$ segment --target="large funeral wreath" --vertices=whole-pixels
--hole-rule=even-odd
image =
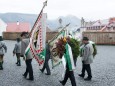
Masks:
[[[80,48],[79,43],[80,45],[79,41],[73,38],[67,37],[64,38],[60,38],[56,44],[57,51],[60,58],[62,58],[63,55],[65,51],[65,43],[66,45],[67,41],[70,46],[72,50],[73,58],[75,59],[79,56],[80,50],[79,52]]]

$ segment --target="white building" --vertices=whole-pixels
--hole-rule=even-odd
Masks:
[[[86,27],[88,32],[89,31],[115,31],[115,17],[114,17],[112,18],[111,18],[103,20],[98,20],[93,23],[91,24],[93,25],[87,25]]]
[[[6,31],[7,24],[1,19],[0,20],[0,36],[4,36],[3,35],[2,33]]]

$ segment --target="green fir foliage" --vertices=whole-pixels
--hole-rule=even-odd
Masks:
[[[94,50],[93,55],[94,58],[97,53],[97,49],[95,44],[92,44]]]
[[[73,57],[74,59],[78,57],[80,53],[80,42],[75,39],[71,38],[70,39],[69,45],[71,46],[72,50]]]

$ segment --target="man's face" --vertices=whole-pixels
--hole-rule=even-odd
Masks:
[[[89,42],[86,40],[82,40],[83,44],[87,44]]]

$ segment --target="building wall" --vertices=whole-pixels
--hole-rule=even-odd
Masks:
[[[3,34],[3,31],[6,31],[7,24],[2,20],[0,18],[0,36],[3,36],[2,32]]]
[[[97,44],[115,44],[115,32],[83,32],[83,34],[81,35],[88,37],[89,39],[89,40],[93,41]]]
[[[3,36],[4,40],[16,40],[16,38],[20,38],[20,36],[21,32],[3,32]],[[49,41],[50,40],[59,32],[47,32],[46,37]]]
[[[20,36],[21,32],[14,32],[16,33],[12,32],[3,32],[3,39],[6,40],[15,40],[16,38],[20,38]]]

